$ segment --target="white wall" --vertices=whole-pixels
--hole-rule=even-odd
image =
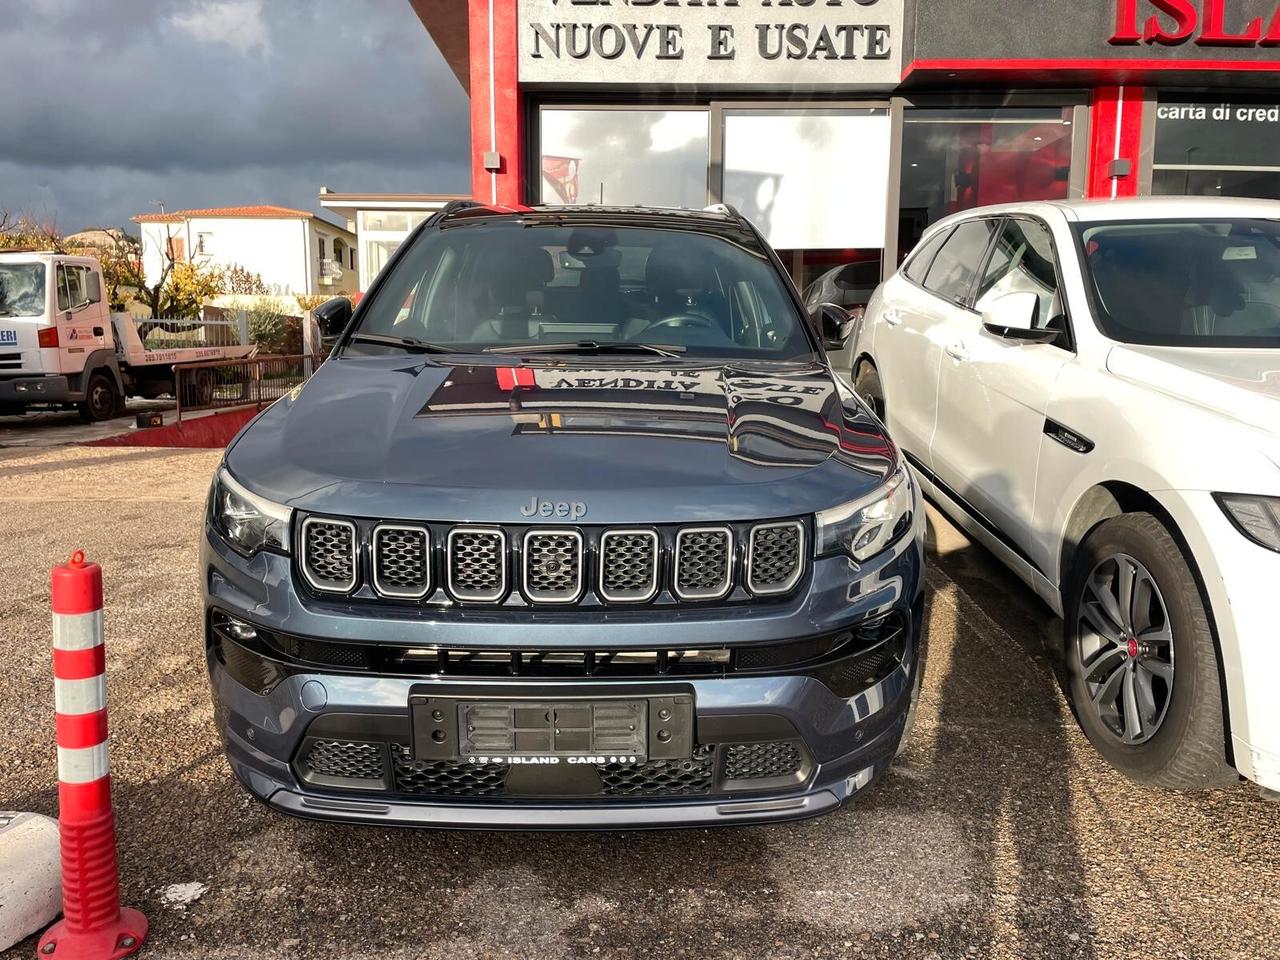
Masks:
[[[355,245],[355,237],[340,228],[303,218],[278,219],[213,217],[191,219],[176,223],[141,223],[143,268],[149,284],[154,283],[163,267],[163,251],[169,235],[184,238],[187,259],[226,268],[237,265],[261,276],[263,282],[271,292],[287,295],[321,293],[348,289],[345,276],[340,284],[323,288],[318,284],[319,264],[318,235],[326,235],[326,255],[332,257],[332,238],[339,235],[350,245]],[[202,255],[196,250],[200,233],[207,233],[207,252]],[[349,289],[355,290],[354,278]]]

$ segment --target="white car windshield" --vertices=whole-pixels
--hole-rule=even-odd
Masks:
[[[1077,228],[1099,323],[1111,339],[1134,344],[1180,346],[1280,348],[1280,222],[1259,219],[1134,221],[1085,224]]]
[[[0,317],[30,317],[43,315],[45,307],[45,267],[41,262],[0,264]]]

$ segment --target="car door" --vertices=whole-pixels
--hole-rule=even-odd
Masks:
[[[896,442],[919,463],[932,470],[930,448],[939,408],[938,378],[943,346],[957,336],[957,324],[964,324],[969,296],[999,220],[980,218],[968,220],[925,241],[898,276],[890,282],[880,314],[881,324],[875,340],[875,358],[884,393],[887,424]]]
[[[1042,570],[1048,569],[1037,545],[1032,525],[1039,454],[1044,437],[1047,408],[1056,380],[1072,357],[1070,325],[1061,291],[1060,264],[1048,226],[1039,220],[1017,216],[1004,220],[973,295],[973,309],[963,310],[963,321],[952,327],[943,348],[939,376],[940,405],[931,451],[934,474],[980,519],[996,526],[1007,546]],[[1035,343],[1006,339],[985,329],[981,312],[1002,296],[1031,291],[1039,298],[1038,325],[1062,330],[1054,343]]]
[[[57,264],[57,320],[61,369],[65,371],[77,371],[83,368],[87,356],[106,345],[106,328],[110,323],[104,302],[100,274],[86,266],[69,262]]]

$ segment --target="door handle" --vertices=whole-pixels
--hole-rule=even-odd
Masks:
[[[967,351],[962,343],[953,343],[946,346],[945,351],[949,356],[958,361],[963,362],[968,360],[969,356]]]
[[[896,326],[901,324],[903,320],[901,313],[896,309],[889,308],[885,310],[882,314],[884,321],[891,326]]]

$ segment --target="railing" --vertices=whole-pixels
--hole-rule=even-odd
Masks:
[[[207,319],[179,320],[173,319],[131,318],[143,347],[148,351],[200,347],[212,347],[235,346],[247,343],[247,325],[244,316],[221,320]]]
[[[323,259],[319,261],[319,277],[337,280],[343,276],[343,269],[340,261],[333,259]]]
[[[176,364],[173,369],[178,418],[180,423],[184,413],[251,406],[261,407],[275,401],[305,381],[317,362],[311,356],[264,356],[239,359]]]

